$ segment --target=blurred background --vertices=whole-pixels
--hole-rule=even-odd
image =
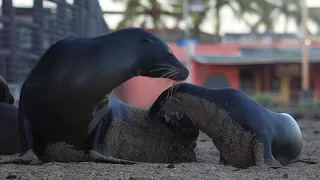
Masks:
[[[117,30],[130,27],[141,27],[147,29],[166,42],[180,61],[188,67],[190,72],[190,77],[187,82],[210,88],[217,88],[228,87],[240,89],[267,107],[283,107],[320,108],[320,0],[99,0],[0,0],[0,75],[8,81],[13,94],[18,102],[21,86],[29,71],[48,47],[59,40],[69,36],[85,36],[92,37],[110,33]],[[161,92],[172,85],[171,81],[164,79],[154,79],[143,77],[135,77],[115,89],[115,95],[123,101],[134,106],[144,108],[149,107]]]

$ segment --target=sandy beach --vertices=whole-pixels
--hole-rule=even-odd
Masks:
[[[218,165],[219,153],[211,141],[206,135],[201,133],[198,139],[196,151],[197,153],[198,162],[194,163],[186,163],[170,165],[171,164],[155,164],[141,163],[133,165],[118,165],[95,163],[49,163],[42,165],[17,165],[9,164],[0,166],[0,179],[48,179],[52,180],[73,179],[86,179],[90,180],[101,179],[112,179],[116,180],[121,179],[132,180],[161,179],[165,180],[174,179],[220,179],[224,180],[231,179],[266,180],[277,179],[292,179],[296,180],[305,179],[320,179],[320,149],[320,120],[297,120],[303,134],[303,150],[300,159],[314,161],[314,163],[304,163],[300,162],[285,166],[284,168],[276,169],[256,167],[252,167],[245,169],[240,169],[230,166]]]

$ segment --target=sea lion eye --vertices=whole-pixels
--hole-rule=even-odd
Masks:
[[[145,42],[151,43],[152,41],[150,38],[144,37],[141,39],[144,43]]]

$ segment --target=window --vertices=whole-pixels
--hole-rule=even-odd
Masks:
[[[271,80],[271,88],[272,92],[279,92],[280,88],[280,81],[278,77],[273,77]]]
[[[30,29],[26,27],[21,27],[18,29],[19,33],[19,47],[23,49],[31,49],[32,47],[32,32],[34,32]]]

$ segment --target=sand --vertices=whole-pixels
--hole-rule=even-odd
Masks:
[[[50,179],[54,180],[65,179],[88,179],[92,180],[99,179],[129,179],[133,180],[156,179],[163,179],[165,180],[174,179],[246,179],[251,180],[292,179],[296,180],[305,179],[320,179],[320,164],[311,164],[298,162],[284,167],[286,168],[276,169],[255,167],[251,167],[246,169],[240,169],[230,166],[218,165],[219,153],[213,145],[210,139],[206,135],[201,134],[198,140],[196,149],[198,161],[197,163],[187,163],[171,165],[165,164],[150,164],[144,163],[133,165],[118,165],[95,163],[49,163],[42,165],[35,166],[27,165],[15,165],[11,164],[5,165],[0,165],[0,179]],[[320,162],[320,121],[312,120],[299,120],[298,123],[300,125],[303,135],[303,151],[300,159],[309,159],[318,163]]]

